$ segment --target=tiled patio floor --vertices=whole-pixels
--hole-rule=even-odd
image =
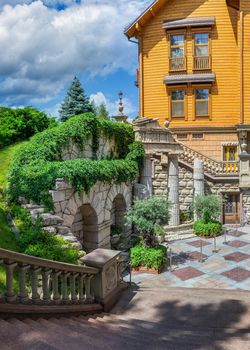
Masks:
[[[172,267],[167,267],[160,275],[140,274],[132,275],[132,282],[139,284],[144,280],[152,279],[153,284],[155,279],[159,279],[170,287],[203,288],[234,289],[250,290],[250,228],[231,228],[229,232],[226,236],[221,236],[216,239],[216,243],[217,253],[213,252],[214,248],[214,239],[200,239],[196,237],[172,242],[169,246],[172,252]],[[202,256],[201,253],[201,243],[202,245]]]

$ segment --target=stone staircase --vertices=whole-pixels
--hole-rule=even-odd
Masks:
[[[198,152],[191,148],[181,143],[181,145],[183,152],[179,155],[178,159],[180,163],[189,168],[193,170],[193,164],[195,159],[198,159],[203,162],[205,175],[212,180],[225,178],[227,179],[231,178],[232,179],[237,179],[239,176],[239,161],[231,162],[219,162],[202,154],[202,153]]]
[[[250,324],[249,313],[250,309],[249,294],[245,292],[220,290],[205,290],[181,288],[167,288],[162,279],[158,277],[153,280],[148,280],[142,283],[140,287],[133,287],[123,293],[122,297],[110,314],[105,313],[88,316],[83,316],[40,318],[25,318],[21,319],[11,318],[0,320],[0,350],[77,350],[81,349],[92,350],[102,350],[121,349],[137,350],[141,349],[150,350],[154,349],[159,350],[249,350],[250,338]]]

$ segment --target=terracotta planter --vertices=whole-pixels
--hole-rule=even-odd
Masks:
[[[160,274],[162,271],[164,267],[164,265],[159,268],[160,269],[149,268],[142,266],[135,268],[132,269],[132,273],[135,274],[143,273],[154,274]]]

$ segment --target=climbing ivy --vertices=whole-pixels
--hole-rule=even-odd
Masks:
[[[133,130],[131,125],[114,122],[101,118],[97,118],[91,113],[79,115],[56,127],[36,135],[23,147],[16,154],[8,178],[9,181],[8,192],[10,200],[16,200],[20,197],[36,201],[37,203],[51,206],[51,197],[49,192],[54,186],[57,178],[62,178],[70,183],[78,191],[84,190],[89,191],[92,186],[98,181],[109,183],[120,183],[134,180],[139,175],[139,168],[142,162],[144,155],[144,150],[141,142],[134,142]],[[85,144],[92,136],[92,159],[77,159],[64,161],[62,158],[63,149],[73,141],[82,150]],[[100,134],[109,139],[114,138],[116,146],[116,151],[109,155],[109,159],[105,159],[97,160],[97,153],[99,146]]]

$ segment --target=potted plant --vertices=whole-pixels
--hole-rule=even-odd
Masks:
[[[134,271],[159,273],[164,265],[167,248],[158,244],[159,240],[155,238],[158,236],[163,236],[164,230],[163,232],[162,226],[168,223],[169,217],[169,202],[164,198],[156,196],[153,196],[145,199],[136,199],[132,207],[128,209],[125,217],[127,223],[132,224],[135,226],[138,237],[138,242],[130,251],[131,264]]]
[[[221,213],[222,202],[221,198],[215,195],[200,195],[195,198],[194,203],[194,207],[197,218],[198,218],[193,225],[194,233],[199,236],[208,237],[214,237],[218,235],[222,232],[222,225],[219,221],[219,217]]]

